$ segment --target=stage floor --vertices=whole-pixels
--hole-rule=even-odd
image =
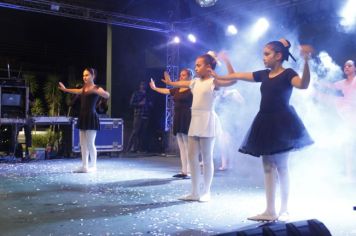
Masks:
[[[80,164],[79,158],[36,161],[25,163],[0,163],[0,234],[8,236],[13,235],[133,235],[212,235],[260,226],[246,218],[262,211],[264,206],[263,178],[261,173],[260,158],[242,158],[240,164],[228,171],[216,171],[212,188],[212,200],[207,203],[178,201],[177,198],[189,192],[191,180],[171,178],[179,169],[179,158],[175,157],[133,155],[135,156],[107,157],[98,159],[98,171],[94,173],[72,173]],[[317,219],[325,224],[333,235],[356,235],[356,212],[352,209],[356,204],[356,184],[340,178],[331,178],[323,176],[305,183],[293,172],[293,176],[290,205],[291,221]],[[312,174],[306,169],[304,175]]]

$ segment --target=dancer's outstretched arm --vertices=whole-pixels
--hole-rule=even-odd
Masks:
[[[241,80],[247,81],[254,82],[254,80],[252,72],[235,72],[227,75],[221,76],[222,75],[218,75],[213,71],[211,71],[213,77],[214,77],[218,80],[232,81]]]
[[[82,92],[82,88],[76,89],[78,88],[66,88],[62,82],[59,82],[59,86],[58,87],[61,91],[70,93],[75,94],[81,94]]]
[[[167,71],[165,71],[164,74],[164,79],[162,79],[163,82],[168,85],[176,87],[189,88],[191,81],[182,81],[184,80],[178,81],[171,81],[170,77]]]
[[[229,57],[225,51],[221,51],[218,56],[225,64],[227,70],[229,74],[231,74],[235,72],[234,68],[233,67]],[[218,87],[227,87],[233,85],[238,81],[236,80],[230,80],[232,81],[225,80],[221,80],[215,79],[214,82],[215,86]]]
[[[291,83],[294,87],[301,89],[307,89],[309,85],[310,81],[310,71],[308,61],[312,52],[313,52],[313,48],[311,46],[307,45],[301,45],[301,53],[304,58],[304,67],[302,77],[301,79],[299,76],[294,76],[296,77],[292,78]]]
[[[149,84],[151,89],[157,92],[165,95],[169,95],[170,94],[170,90],[166,88],[160,88],[156,87],[154,80],[153,81],[152,77]]]

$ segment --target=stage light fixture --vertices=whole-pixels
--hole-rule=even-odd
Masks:
[[[229,25],[227,28],[226,34],[229,35],[236,35],[238,31],[236,27],[233,25]]]
[[[341,11],[339,13],[342,18],[340,24],[346,28],[347,30],[351,30],[354,25],[355,27],[356,21],[356,13],[354,9],[356,8],[356,1],[354,0],[348,0]]]
[[[188,34],[188,36],[187,37],[190,42],[195,43],[196,41],[196,37],[192,34]]]
[[[215,5],[217,1],[218,0],[196,0],[197,3],[202,7],[210,7]]]
[[[264,18],[261,18],[257,21],[256,25],[256,29],[257,28],[261,30],[266,31],[268,29],[269,25],[269,24],[268,20]]]
[[[173,42],[177,44],[180,43],[180,38],[177,36],[176,35],[173,39]]]
[[[264,18],[260,18],[255,24],[252,28],[251,34],[251,38],[256,40],[257,39],[261,37],[268,29],[269,28],[269,24],[268,20]]]

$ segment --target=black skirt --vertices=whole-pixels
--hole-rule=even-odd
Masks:
[[[258,157],[262,155],[271,155],[302,148],[309,145],[314,144],[304,125],[291,105],[289,108],[281,111],[269,112],[258,112],[239,150],[240,152]]]
[[[189,108],[176,108],[174,109],[173,126],[173,134],[175,135],[178,133],[188,134],[189,127],[191,119],[191,109]]]
[[[80,116],[78,118],[77,128],[81,130],[100,130],[100,121],[98,115],[95,113],[92,112],[88,114],[80,114]]]

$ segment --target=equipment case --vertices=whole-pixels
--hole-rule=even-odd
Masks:
[[[95,142],[96,146],[98,152],[114,152],[123,150],[123,120],[120,118],[100,118],[100,129],[97,133]],[[79,131],[76,127],[77,122],[77,118],[74,118],[72,125],[72,152],[76,153],[80,152]]]

